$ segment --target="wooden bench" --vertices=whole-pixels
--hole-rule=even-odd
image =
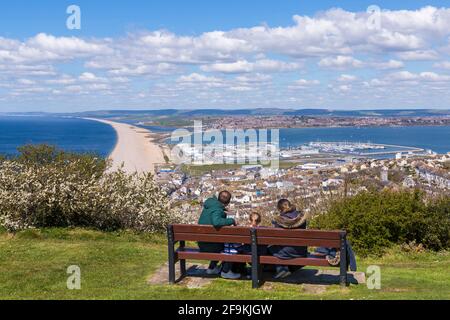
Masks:
[[[252,288],[258,288],[260,284],[262,265],[316,266],[321,267],[331,267],[324,256],[311,255],[307,257],[288,260],[282,260],[272,256],[262,256],[258,254],[258,245],[302,246],[336,248],[340,253],[341,261],[347,261],[346,231],[290,230],[274,228],[226,227],[218,229],[211,226],[189,225],[170,225],[167,230],[169,259],[169,281],[172,285],[176,282],[175,275],[175,264],[180,261],[181,279],[186,276],[186,260],[198,260],[243,263],[251,263],[252,277]],[[204,253],[196,249],[186,247],[187,241],[219,243],[239,243],[251,245],[251,254],[243,254],[233,255],[221,253]],[[348,285],[348,263],[340,263],[340,283],[343,287]]]

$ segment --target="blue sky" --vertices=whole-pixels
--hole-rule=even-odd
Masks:
[[[384,9],[418,9],[428,5],[439,7],[449,7],[449,1],[375,1],[357,0],[325,1],[283,0],[279,1],[269,0],[233,0],[223,1],[201,0],[131,0],[127,1],[95,0],[70,1],[62,0],[40,0],[36,1],[22,0],[16,0],[1,4],[2,9],[0,13],[0,32],[1,36],[26,37],[34,36],[38,32],[44,32],[60,35],[74,35],[65,26],[66,15],[65,11],[68,6],[74,4],[78,5],[82,8],[84,29],[77,35],[94,36],[108,36],[121,35],[125,32],[132,30],[145,28],[151,30],[168,29],[178,34],[195,34],[215,30],[225,30],[242,27],[251,27],[263,23],[267,23],[272,26],[286,26],[291,24],[292,17],[296,14],[303,15],[312,15],[318,12],[336,7],[351,11],[364,11],[371,5],[375,4]]]
[[[400,108],[450,108],[450,6],[447,1],[338,1],[248,0],[208,1],[204,0],[140,1],[108,1],[104,0],[78,1],[39,1],[17,0],[0,6],[0,111],[51,111],[60,112],[105,109],[206,108],[249,108],[256,107],[361,109]],[[81,30],[70,30],[66,28],[67,7],[74,4],[81,8]],[[373,3],[381,10],[380,14],[366,11]]]

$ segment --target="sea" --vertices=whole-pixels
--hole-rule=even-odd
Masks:
[[[117,135],[115,131],[111,126],[96,121],[86,120],[77,118],[45,116],[0,116],[0,154],[8,156],[12,156],[17,155],[17,148],[24,145],[31,144],[47,144],[56,146],[63,150],[81,153],[91,153],[103,157],[107,157],[115,147],[117,139]]]
[[[94,121],[69,117],[43,116],[0,116],[0,154],[11,156],[16,155],[18,147],[27,144],[40,144],[44,143],[54,145],[64,150],[76,152],[92,153],[105,157],[111,153],[117,141],[116,131],[109,125]],[[450,126],[412,126],[408,127],[368,127],[312,128],[280,129],[280,143],[282,148],[296,147],[311,142],[355,142],[397,145],[408,147],[415,147],[436,152],[441,154],[450,152]],[[160,127],[145,127],[156,132],[168,132],[173,129]]]

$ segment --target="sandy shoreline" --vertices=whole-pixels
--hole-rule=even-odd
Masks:
[[[119,168],[124,165],[123,169],[128,173],[132,173],[136,172],[141,173],[155,172],[155,165],[165,163],[164,155],[162,150],[157,144],[152,141],[153,133],[148,130],[131,125],[107,120],[91,118],[84,118],[87,120],[98,121],[110,125],[117,132],[117,142],[115,148],[109,156],[113,163],[111,169],[114,170]]]

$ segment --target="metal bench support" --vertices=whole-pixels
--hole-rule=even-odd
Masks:
[[[340,251],[340,282],[341,286],[345,287],[349,285],[348,281],[348,277],[347,270],[348,272],[347,253],[347,248],[346,233],[342,232],[341,234],[340,232],[340,240],[341,244]]]
[[[257,233],[256,229],[252,228],[251,231],[251,237],[252,265],[251,269],[252,273],[252,288],[255,289],[259,288],[259,283],[260,267],[258,254]]]
[[[186,267],[186,260],[181,260],[180,258],[180,267],[181,279],[182,279],[187,276]],[[184,250],[186,245],[185,241],[180,241],[180,247],[179,245],[180,250]]]
[[[167,227],[168,243],[168,259],[169,263],[168,267],[169,271],[169,283],[171,284],[175,284],[176,280],[175,279],[175,247],[174,236],[173,227],[174,226],[170,225]]]

